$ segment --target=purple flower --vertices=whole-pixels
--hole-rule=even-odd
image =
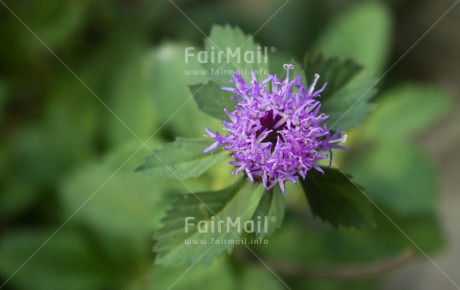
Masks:
[[[207,134],[216,141],[203,152],[213,152],[219,145],[231,153],[234,160],[229,162],[237,168],[232,173],[244,172],[252,182],[261,182],[267,190],[278,184],[284,195],[284,182],[289,180],[295,183],[299,177],[305,179],[309,170],[313,168],[323,173],[325,172],[315,163],[328,157],[332,163],[332,148],[347,149],[337,143],[346,141],[346,135],[340,135],[340,128],[332,135],[326,124],[320,124],[330,116],[319,114],[321,103],[316,99],[324,89],[326,84],[320,90],[314,91],[320,75],[315,76],[314,82],[306,89],[302,83],[300,75],[289,81],[289,73],[294,65],[288,64],[283,66],[287,73],[286,79],[282,81],[276,76],[270,75],[259,83],[253,71],[251,84],[246,83],[240,74],[233,74],[233,81],[235,88],[221,88],[235,94],[233,98],[237,103],[233,112],[225,111],[231,122],[223,121],[223,125],[228,134],[222,134],[206,129]]]

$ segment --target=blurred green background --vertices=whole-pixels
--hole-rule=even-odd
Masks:
[[[384,74],[376,100],[379,105],[367,123],[350,133],[351,152],[339,157],[341,161],[415,240],[447,274],[460,284],[460,236],[456,222],[460,217],[459,177],[460,151],[460,82],[460,29],[460,6],[453,9],[406,55],[407,51],[455,1],[355,1],[255,0],[213,1],[81,0],[14,1],[0,0],[0,285],[7,281],[1,289],[168,289],[185,270],[153,267],[152,236],[175,193],[187,191],[179,185],[155,182],[132,172],[150,152],[141,146],[139,138],[154,148],[176,136],[191,137],[202,136],[205,125],[217,126],[217,122],[199,112],[193,101],[186,102],[190,95],[186,84],[203,82],[206,78],[185,76],[183,58],[185,46],[199,46],[213,24],[229,24],[239,26],[263,45],[276,48],[276,54],[293,54],[299,61],[307,51],[352,57],[367,68],[377,79]],[[387,231],[364,233],[341,229],[337,232],[311,219],[304,200],[301,209],[286,217],[285,225],[271,240],[270,247],[257,249],[262,253],[315,264],[371,261],[411,246],[390,224]],[[434,266],[422,258],[381,280],[333,281],[313,279],[291,279],[288,284],[294,289],[368,289],[374,287],[388,289],[455,289]],[[172,289],[201,289],[203,284],[215,289],[284,289],[278,280],[263,267],[248,266],[240,269],[224,258],[208,269],[194,269]],[[191,182],[192,189],[220,188],[230,180],[229,168],[223,165],[204,178]],[[385,73],[398,60],[397,65]]]

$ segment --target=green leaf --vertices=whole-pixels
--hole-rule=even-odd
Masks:
[[[107,115],[107,120],[105,124],[104,131],[107,135],[107,140],[110,144],[112,148],[125,142],[130,139],[138,140],[134,134],[144,140],[150,137],[156,128],[160,126],[159,122],[153,102],[146,94],[144,85],[142,61],[146,50],[143,41],[139,40],[140,36],[131,36],[124,40],[131,43],[129,47],[123,49],[123,58],[117,61],[117,66],[112,68],[114,76],[109,88],[108,94],[110,98],[107,103],[111,110],[119,117],[115,118],[112,114]]]
[[[398,140],[388,141],[370,146],[368,151],[356,148],[359,152],[358,156],[346,165],[347,170],[351,172],[357,181],[365,187],[368,195],[379,204],[387,207],[400,214],[410,214],[431,212],[435,210],[437,197],[438,185],[436,179],[436,170],[434,165],[430,162],[422,151],[415,146],[408,144],[398,142]]]
[[[207,289],[246,290],[279,290],[284,289],[277,278],[269,271],[262,266],[238,265],[238,272],[233,268],[234,264],[224,257],[213,262],[212,267],[206,267],[202,265],[196,265],[190,268],[182,266],[178,267],[155,266],[151,274],[147,283],[143,279],[143,283],[139,289],[145,289],[145,285],[152,285],[149,289],[202,290],[205,284]]]
[[[209,289],[221,289],[230,290],[237,289],[237,282],[234,278],[232,270],[224,258],[222,258],[213,263],[212,267],[205,267],[202,265],[197,265],[189,270],[185,267],[170,267],[158,266],[154,267],[151,282],[152,289],[199,290],[203,289],[204,286]]]
[[[99,136],[97,124],[101,114],[98,110],[98,103],[85,87],[75,81],[75,78],[67,74],[61,74],[50,88],[43,109],[43,118],[34,121],[29,126],[25,126],[15,134],[15,138],[11,139],[14,150],[13,156],[18,156],[17,165],[23,178],[27,178],[28,182],[36,181],[42,184],[46,183],[51,184],[60,179],[66,172],[77,164],[89,160],[96,153],[94,140]]]
[[[160,184],[146,177],[133,173],[118,172],[115,176],[115,170],[103,163],[96,163],[82,168],[74,174],[68,177],[62,185],[62,196],[66,210],[70,213],[76,210],[90,198],[90,202],[80,211],[76,220],[83,221],[100,232],[131,234],[133,238],[146,237],[151,233],[151,229],[157,227],[159,221],[172,199],[166,198]]]
[[[55,236],[31,259],[22,268],[21,266],[52,234],[52,230],[32,230],[11,232],[3,236],[0,245],[0,274],[4,277],[8,277],[19,270],[6,287],[14,285],[19,289],[35,289],[39,290],[54,289],[102,289],[107,281],[112,278],[100,259],[93,252],[94,245],[84,238],[79,231],[66,227]]]
[[[327,82],[328,84],[321,98],[322,104],[321,111],[329,116],[327,122],[330,129],[337,130],[340,126],[345,132],[359,124],[367,117],[369,111],[374,106],[367,101],[375,95],[376,91],[374,87],[375,83],[366,72],[361,72],[361,67],[351,60],[342,60],[338,58],[326,58],[321,55],[314,57],[307,57],[305,71],[308,81],[314,79],[315,74],[321,75],[320,84]]]
[[[233,112],[236,102],[230,98],[233,96],[230,92],[222,90],[218,85],[212,82],[208,82],[201,84],[193,85],[189,86],[195,100],[200,110],[209,115],[218,119],[222,120],[228,118],[224,111],[225,107],[229,112]]]
[[[337,169],[327,168],[323,168],[325,173],[323,174],[314,170],[310,171],[305,181],[301,182],[303,188],[309,202],[313,214],[318,217],[336,227],[340,226],[362,228],[375,226],[373,215],[373,207],[357,186],[352,182],[350,178]]]
[[[338,56],[352,59],[369,69],[371,73],[378,74],[383,70],[389,53],[389,47],[391,36],[392,22],[389,10],[384,4],[373,2],[358,5],[350,10],[345,12],[343,16],[339,17],[322,33],[313,50],[317,53],[321,52],[329,56]]]
[[[377,227],[369,230],[360,230],[353,228],[342,228],[338,230],[331,227],[322,226],[305,216],[287,213],[285,223],[281,229],[272,237],[267,245],[258,245],[254,246],[262,258],[266,257],[270,260],[279,260],[293,262],[312,267],[316,265],[329,265],[333,268],[345,264],[372,264],[378,259],[385,259],[412,248],[416,250],[411,242],[384,216],[377,210],[375,216]],[[387,215],[422,249],[428,253],[432,253],[440,248],[444,242],[442,227],[435,214],[429,214],[417,215],[409,217],[396,214],[384,208]],[[287,243],[291,247],[286,247]]]
[[[105,266],[113,277],[107,280],[111,282],[116,278],[131,284],[133,279],[142,280],[146,270],[152,263],[153,257],[151,252],[153,235],[161,226],[160,221],[176,197],[173,193],[185,190],[184,184],[176,182],[160,182],[134,172],[135,169],[149,151],[136,141],[131,141],[109,153],[105,158],[79,168],[64,180],[60,188],[60,200],[63,205],[63,217],[75,215],[68,226],[78,225],[91,235],[92,254],[104,258]],[[187,189],[196,190],[201,190],[210,186],[208,180],[197,179],[187,182]],[[155,140],[147,145],[154,146],[161,141]]]
[[[250,265],[243,268],[243,270],[241,274],[241,278],[237,279],[242,283],[238,289],[245,290],[280,290],[287,288],[281,284],[278,277],[274,275],[269,270],[262,266],[260,267],[250,266]]]
[[[275,230],[281,227],[283,221],[285,210],[285,202],[284,198],[278,186],[269,191],[265,191],[261,199],[252,219],[256,222],[261,221],[264,226],[267,221],[267,230],[266,232],[262,226],[262,231],[256,231],[257,238],[262,239],[273,234]]]
[[[330,129],[335,130],[340,127],[341,127],[343,131],[347,131],[363,122],[368,117],[370,110],[375,106],[368,101],[378,92],[374,87],[375,83],[373,80],[363,76],[353,80],[345,87],[331,96],[322,104],[321,111],[330,116],[327,122]]]
[[[381,96],[381,101],[379,101],[379,105],[367,122],[363,133],[371,140],[380,139],[409,139],[413,134],[425,129],[436,120],[440,118],[450,107],[452,102],[451,96],[437,89],[428,86],[408,84],[391,89]]]
[[[204,41],[205,49],[209,55],[214,54],[215,58],[213,62],[210,56],[204,65],[207,69],[210,76],[212,77],[212,81],[221,86],[229,86],[231,78],[232,72],[239,71],[243,77],[248,82],[251,80],[250,71],[254,70],[262,73],[258,75],[264,75],[268,69],[268,61],[265,63],[264,50],[253,40],[252,36],[245,35],[238,27],[233,28],[229,25],[223,26],[214,25],[211,30],[210,37]],[[230,57],[227,61],[227,51],[235,52],[240,51],[240,57]],[[219,53],[224,56],[219,64],[218,57]]]
[[[395,252],[401,250],[411,248],[421,256],[423,256],[416,247],[417,246],[426,253],[433,253],[440,250],[445,244],[444,224],[440,221],[437,212],[414,214],[416,215],[398,214],[385,208],[384,209],[387,215],[398,225],[399,229],[386,217],[380,214],[378,216],[378,225],[379,229],[376,234],[374,240],[374,245],[375,245],[384,240],[386,245],[380,245],[381,248]],[[414,243],[408,240],[407,236],[411,238]]]
[[[248,181],[239,181],[230,187],[216,192],[204,192],[180,195],[173,204],[167,215],[163,220],[164,226],[156,235],[157,242],[154,249],[158,254],[156,263],[163,265],[192,265],[199,262],[209,264],[217,257],[221,256],[225,251],[230,252],[241,236],[243,229],[239,229],[236,225],[227,224],[227,220],[235,221],[239,220],[241,225],[250,220],[257,204],[259,196],[252,194],[254,189],[252,183]],[[208,226],[206,232],[203,227],[198,228],[199,224]],[[219,229],[219,221],[225,222]]]
[[[378,227],[376,230],[366,234],[368,242],[366,251],[372,252],[372,248],[378,246],[380,252],[389,254],[408,249],[412,249],[421,256],[422,256],[417,247],[421,249],[426,253],[433,253],[441,249],[445,242],[444,232],[442,223],[435,212],[427,213],[421,213],[408,215],[404,213],[399,214],[382,205],[381,207],[387,216],[379,213],[376,216]],[[364,237],[359,237],[354,233],[347,233],[344,237],[349,243]],[[378,245],[380,241],[385,241],[385,243]],[[393,225],[396,224],[399,229]],[[411,241],[406,237],[410,237]]]
[[[148,254],[151,246],[149,241],[153,231],[159,228],[161,219],[164,215],[174,197],[169,192],[170,185],[153,180],[147,177],[133,172],[136,165],[140,162],[148,150],[136,141],[127,143],[113,151],[102,160],[93,162],[79,168],[65,179],[60,185],[59,191],[65,215],[70,216],[78,212],[71,221],[82,225],[93,232],[92,236],[102,244],[104,255],[109,256],[113,267],[119,267],[125,271],[139,267],[139,263],[148,262],[149,258]],[[159,141],[147,144],[152,146]]]
[[[265,261],[274,260],[284,261],[306,266],[306,268],[324,267],[333,269],[343,267],[347,265],[370,265],[380,261],[386,261],[389,257],[394,257],[409,249],[416,250],[411,242],[384,216],[380,212],[376,212],[377,227],[369,230],[359,230],[352,228],[344,228],[336,229],[319,225],[312,220],[298,214],[293,214],[288,212],[283,227],[272,237],[267,245],[256,245],[256,251]],[[441,225],[434,214],[428,215],[419,215],[408,217],[397,215],[392,212],[385,210],[395,223],[422,249],[429,254],[440,249],[444,241]],[[303,286],[311,286],[316,290],[326,279],[304,278]],[[331,285],[324,289],[363,289],[352,285],[345,284],[341,281],[335,281],[336,285]],[[377,289],[368,285],[365,289]],[[286,247],[287,243],[291,246]]]
[[[164,126],[166,130],[170,130],[169,134],[174,136],[191,137],[201,136],[204,132],[203,128],[210,126],[217,126],[221,127],[216,120],[199,112],[194,103],[188,85],[203,83],[209,79],[206,75],[201,74],[205,69],[197,60],[190,58],[188,62],[184,62],[184,51],[192,45],[185,43],[165,43],[152,50],[147,56],[144,62],[145,80],[145,86],[147,95],[152,101],[156,110],[155,114],[162,122],[166,122]]]
[[[320,75],[322,81],[328,83],[322,94],[321,100],[324,101],[328,100],[333,94],[337,92],[349,83],[358,73],[362,71],[362,67],[350,59],[343,60],[337,57],[326,58],[322,53],[314,57],[306,56],[305,73],[310,84],[314,79],[316,74]]]
[[[438,189],[435,166],[416,145],[408,142],[414,134],[426,128],[448,110],[451,100],[449,96],[431,87],[412,85],[405,85],[392,89],[383,95],[379,104],[364,126],[356,132],[362,142],[351,148],[345,166],[354,176],[359,183],[365,186],[370,197],[378,203],[387,207],[396,213],[405,214],[427,213],[435,210]]]
[[[144,164],[136,170],[144,173],[157,180],[183,180],[191,178],[195,178],[200,176],[212,167],[221,161],[227,158],[226,152],[222,151],[213,154],[209,153],[205,154],[202,152],[215,141],[204,139],[189,139],[179,138],[175,141],[165,145],[160,150],[154,150],[155,154],[146,158]]]

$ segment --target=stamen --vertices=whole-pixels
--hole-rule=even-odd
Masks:
[[[212,154],[217,148],[220,144],[219,142],[216,142],[214,143],[210,146],[204,150],[203,149],[203,153],[207,153],[211,151]]]
[[[283,67],[286,71],[286,78],[284,82],[287,83],[289,80],[289,74],[290,70],[291,70],[295,67],[291,64],[284,64]]]
[[[315,74],[315,78],[313,82],[310,86],[308,90],[308,94],[310,94],[310,96],[313,92],[318,80],[320,76],[317,74]]]
[[[237,119],[236,118],[236,117],[225,108],[224,107],[224,111],[229,118],[233,123],[235,123]]]
[[[342,142],[340,143],[345,143],[347,139],[347,134],[344,134],[341,136],[342,137],[334,140],[331,140],[327,143],[337,143]]]

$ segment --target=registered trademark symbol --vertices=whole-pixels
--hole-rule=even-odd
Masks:
[[[272,221],[270,222],[274,222],[272,223],[276,222],[276,217],[274,216],[272,216],[270,220]]]
[[[270,49],[271,53],[275,53],[276,51],[276,47],[271,47]],[[276,219],[276,218],[275,217],[275,219]]]

